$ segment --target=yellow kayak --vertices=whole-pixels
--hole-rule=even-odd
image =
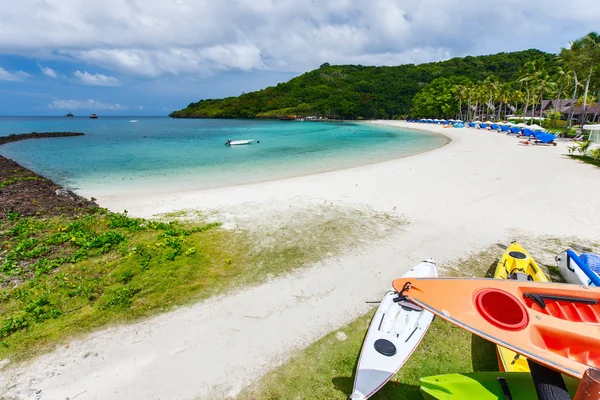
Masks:
[[[540,282],[548,282],[549,280],[528,252],[522,246],[514,241],[506,250],[499,262],[495,271],[494,278],[501,279],[509,279],[526,280]],[[512,351],[497,345],[497,351],[499,367],[500,371],[507,372],[529,372],[529,366],[526,358]]]

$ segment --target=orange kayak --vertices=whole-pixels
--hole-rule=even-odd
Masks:
[[[493,279],[442,278],[432,279],[401,278],[393,281],[393,287],[415,303],[448,321],[481,337],[518,353],[552,369],[580,379],[589,367],[600,368],[600,289],[586,286]]]

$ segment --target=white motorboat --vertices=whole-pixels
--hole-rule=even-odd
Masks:
[[[251,144],[255,141],[253,140],[227,140],[229,141],[225,142],[225,145],[229,146],[240,145],[246,145]]]

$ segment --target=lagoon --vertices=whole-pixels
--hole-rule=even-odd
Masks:
[[[317,122],[207,119],[173,119],[166,117],[101,117],[95,120],[84,117],[0,117],[0,136],[18,133],[60,131],[85,132],[83,137],[40,139],[11,143],[0,147],[0,154],[12,159],[61,185],[66,186],[85,196],[111,197],[201,189],[236,185],[342,169],[380,162],[415,154],[441,146],[448,141],[443,136],[405,129],[351,122]],[[250,145],[228,147],[223,144],[228,140],[253,139],[258,142]]]

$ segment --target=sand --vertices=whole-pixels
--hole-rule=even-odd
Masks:
[[[217,189],[138,198],[98,199],[99,204],[115,211],[126,209],[133,215],[146,217],[181,209],[197,209],[260,215],[268,218],[270,207],[279,209],[327,201],[354,207],[366,206],[383,211],[397,209],[411,222],[406,228],[384,241],[344,256],[334,258],[259,286],[245,289],[174,311],[140,323],[99,331],[19,368],[5,368],[0,379],[0,390],[9,396],[28,399],[167,399],[220,398],[235,394],[244,386],[253,382],[269,369],[288,359],[295,349],[300,349],[349,322],[372,307],[364,301],[378,299],[396,277],[421,260],[430,257],[443,262],[498,242],[508,243],[512,237],[531,235],[575,236],[589,241],[600,238],[600,213],[597,200],[600,196],[600,169],[565,157],[567,142],[554,147],[519,146],[516,138],[497,133],[471,129],[452,129],[393,121],[377,121],[382,124],[424,129],[446,135],[453,140],[448,145],[430,152],[374,165],[282,180]]]

